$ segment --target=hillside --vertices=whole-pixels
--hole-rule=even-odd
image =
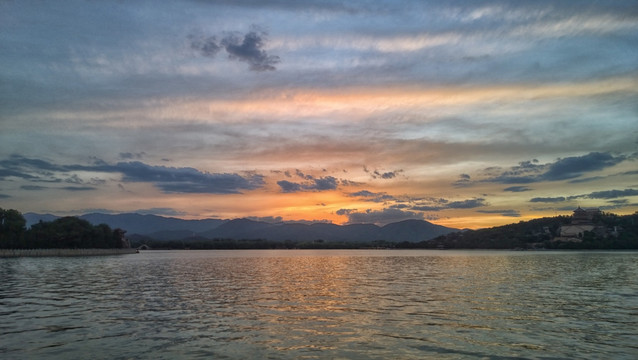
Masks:
[[[440,236],[430,241],[411,244],[400,244],[405,247],[437,248],[452,249],[608,249],[638,249],[638,213],[622,216],[609,213],[600,213],[591,220],[591,225],[596,227],[596,231],[584,231],[580,237],[566,238],[560,236],[561,227],[572,224],[572,218],[568,216],[562,216],[542,218],[485,229],[456,232]]]

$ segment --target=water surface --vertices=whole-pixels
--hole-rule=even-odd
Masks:
[[[139,358],[167,359],[182,358],[296,358],[509,359],[638,359],[638,252],[524,252],[389,250],[244,250],[240,251],[148,251],[132,255],[97,257],[0,259],[0,358],[21,359],[66,358],[118,359]]]

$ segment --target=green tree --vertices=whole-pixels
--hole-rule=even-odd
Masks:
[[[16,210],[10,209],[5,210],[0,207],[0,248],[16,248],[21,246],[24,238],[24,234],[26,230],[26,221],[20,212]]]

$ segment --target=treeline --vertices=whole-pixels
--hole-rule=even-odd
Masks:
[[[19,211],[11,209],[5,210],[0,207],[0,248],[9,249],[61,248],[119,248],[128,247],[128,243],[123,240],[125,231],[120,229],[111,229],[107,224],[93,225],[85,220],[74,217],[63,217],[51,222],[42,222],[32,225],[30,229],[26,229],[26,221]]]
[[[609,213],[601,213],[592,218],[592,224],[604,230],[603,232],[585,231],[581,241],[554,241],[559,236],[560,227],[571,223],[571,217],[565,216],[542,218],[492,228],[459,232],[438,237],[429,241],[411,244],[397,244],[404,247],[458,249],[513,249],[517,248],[526,249],[534,248],[555,249],[638,249],[638,213],[622,216]]]
[[[131,246],[136,248],[145,245],[152,249],[176,249],[209,250],[254,249],[351,249],[374,248],[395,248],[395,243],[384,241],[373,241],[364,243],[358,242],[338,242],[318,240],[308,241],[300,241],[288,240],[282,241],[262,239],[211,239],[200,237],[192,237],[179,240],[159,240],[140,235],[134,235],[130,237]]]

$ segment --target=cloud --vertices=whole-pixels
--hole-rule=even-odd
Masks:
[[[371,192],[367,190],[362,190],[357,192],[347,194],[347,196],[352,197],[356,197],[363,198],[367,201],[376,202],[383,202],[396,200],[395,197],[384,192],[378,193]]]
[[[593,192],[586,195],[580,196],[592,199],[613,199],[621,197],[638,196],[638,190],[634,189],[626,189],[624,190],[610,190]]]
[[[452,185],[456,187],[465,187],[470,185],[471,183],[471,178],[469,174],[460,174],[459,177]]]
[[[370,170],[365,166],[363,168],[364,172],[368,173],[374,179],[380,178],[383,179],[392,179],[396,177],[401,173],[404,171],[402,169],[386,172],[382,172],[376,169],[372,171]]]
[[[60,189],[73,192],[78,191],[89,191],[96,190],[98,189],[94,187],[84,186],[69,186],[65,187],[61,187]]]
[[[189,35],[188,38],[191,42],[191,48],[198,51],[204,57],[214,58],[223,48],[229,56],[227,58],[248,63],[252,71],[271,71],[276,70],[275,66],[281,61],[278,56],[270,55],[263,49],[268,34],[264,31],[258,31],[254,25],[252,30],[243,35],[232,33],[227,35],[219,41],[216,36],[200,37],[193,35]]]
[[[522,186],[512,186],[504,189],[504,191],[515,192],[520,192],[531,191],[532,189],[528,188],[530,187]]]
[[[263,32],[249,31],[242,39],[234,35],[230,35],[222,40],[221,45],[224,46],[230,58],[249,63],[251,70],[258,71],[268,71],[277,69],[273,66],[280,62],[280,57],[269,55],[262,49],[267,33]]]
[[[559,159],[554,163],[549,165],[549,170],[542,175],[542,179],[552,181],[570,179],[582,176],[586,172],[601,170],[605,168],[613,166],[625,160],[626,156],[617,156],[615,157],[609,153],[592,152],[586,155],[578,157],[571,157]]]
[[[292,182],[286,180],[282,180],[277,182],[277,183],[281,188],[283,193],[292,193],[297,192],[302,190],[302,188],[301,184]]]
[[[347,223],[350,224],[371,223],[381,225],[409,219],[414,219],[423,220],[424,218],[423,214],[417,212],[398,210],[400,209],[386,208],[382,210],[373,210],[369,209],[363,212],[359,212],[352,210],[343,209],[337,212],[338,215],[347,215],[348,219]]]
[[[488,205],[483,198],[478,198],[474,199],[471,199],[460,201],[449,202],[446,207],[446,208],[451,209],[467,209],[479,207],[486,206]]]
[[[478,210],[476,211],[480,213],[493,214],[500,214],[501,216],[510,217],[519,217],[521,216],[519,211],[517,210],[510,209],[506,210]]]
[[[606,178],[602,176],[592,176],[594,177],[590,177],[579,179],[570,180],[569,183],[575,184],[579,183],[583,183],[595,181],[600,180]]]
[[[22,190],[33,191],[38,191],[48,189],[48,187],[33,185],[23,185],[20,187]]]
[[[490,177],[482,181],[509,184],[525,184],[544,181],[554,181],[574,179],[579,177],[589,172],[601,170],[618,164],[627,159],[624,155],[615,156],[609,153],[593,152],[582,156],[559,158],[554,163],[538,164],[538,160],[525,161],[497,175]]]
[[[306,191],[318,191],[333,190],[337,189],[339,183],[339,179],[331,176],[316,178],[310,175],[305,175],[299,171],[297,171],[297,175],[307,180],[307,181],[300,183],[293,182],[285,180],[278,181],[277,183],[280,187],[284,193],[288,193]]]
[[[146,153],[144,152],[135,153],[127,152],[121,152],[123,153],[119,153],[119,155],[120,159],[125,160],[140,159],[146,155]]]
[[[10,159],[0,161],[0,170],[7,170],[22,173],[22,177],[33,181],[60,182],[59,175],[75,171],[92,172],[121,173],[123,182],[142,182],[151,183],[165,193],[200,193],[223,194],[238,193],[242,190],[251,190],[256,189],[264,185],[263,176],[255,174],[244,176],[237,174],[203,172],[193,168],[185,167],[180,168],[149,165],[138,161],[132,162],[122,162],[112,165],[95,158],[92,165],[59,165],[44,160],[27,158],[14,154]],[[90,185],[101,185],[107,181],[94,177],[86,182],[74,173],[66,178],[66,183]],[[77,191],[96,190],[94,186],[70,186],[59,189],[70,191]]]
[[[479,198],[469,199],[457,201],[450,201],[446,199],[442,198],[428,198],[422,200],[414,206],[413,205],[410,209],[417,211],[440,211],[448,209],[468,209],[486,206],[488,205],[484,198]]]
[[[157,207],[159,208],[138,209],[131,212],[136,213],[144,215],[156,215],[173,216],[177,216],[184,215],[187,213],[180,211],[176,210],[172,208],[165,208]]]
[[[256,216],[251,216],[249,217],[245,217],[245,219],[256,221],[269,223],[274,224],[283,222],[283,218],[280,216],[273,217],[273,216],[258,217]]]
[[[199,51],[202,56],[209,57],[215,57],[222,48],[219,44],[215,36],[206,37],[206,38],[197,37],[194,35],[189,35],[188,38],[191,42],[191,48]]]
[[[391,179],[396,177],[398,172],[401,172],[399,171],[393,171],[391,172],[386,172],[382,174],[381,173],[381,178],[386,179]]]
[[[223,173],[213,173],[203,172],[193,168],[186,167],[180,168],[161,166],[153,166],[145,164],[141,162],[120,162],[113,166],[99,167],[98,168],[115,172],[119,172],[123,174],[123,181],[128,182],[150,182],[166,193],[200,193],[225,194],[240,193],[240,190],[254,190],[264,185],[263,176],[255,174],[243,177],[237,174]]]
[[[337,180],[335,177],[329,176],[325,176],[327,177],[323,177],[316,179],[314,179],[315,185],[314,187],[311,187],[311,189],[316,190],[322,191],[323,190],[333,190],[337,188]]]
[[[538,197],[530,199],[530,202],[534,202],[553,203],[562,202],[570,200],[586,198],[591,199],[615,199],[625,197],[638,196],[638,190],[634,189],[627,189],[623,190],[610,190],[598,191],[587,194],[576,195],[567,197],[559,196],[561,197]]]
[[[551,203],[562,202],[567,200],[565,197],[561,196],[559,197],[536,197],[529,200],[530,202],[534,202],[534,203],[538,202],[547,203]]]

